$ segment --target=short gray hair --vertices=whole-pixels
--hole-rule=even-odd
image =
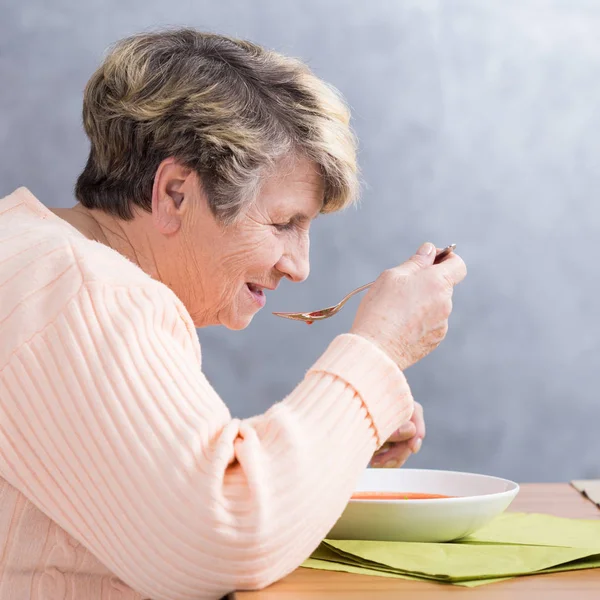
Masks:
[[[243,208],[254,200],[264,177],[284,158],[296,155],[313,160],[322,174],[325,193],[323,213],[339,210],[357,199],[359,185],[356,158],[356,142],[350,127],[350,112],[338,92],[312,73],[305,64],[250,42],[186,28],[134,35],[117,43],[87,84],[84,97],[83,123],[91,144],[89,159],[76,184],[76,197],[85,207],[100,209],[125,219],[132,218],[134,205],[150,212],[153,181],[158,167],[164,159],[172,157],[198,174],[214,215],[225,222],[232,222]]]

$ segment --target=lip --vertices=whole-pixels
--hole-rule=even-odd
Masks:
[[[247,282],[246,286],[249,283],[253,285],[258,288],[260,288],[264,290],[275,291],[277,286],[273,287],[270,287],[259,284],[252,282]]]
[[[260,286],[252,283],[264,293],[258,294],[254,292],[249,288],[248,284],[246,282],[245,287],[248,293],[254,302],[260,306],[261,308],[265,306],[266,302],[266,297],[263,290],[270,289],[263,286]]]

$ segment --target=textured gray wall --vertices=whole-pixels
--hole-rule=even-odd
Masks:
[[[449,337],[436,353],[408,372],[415,396],[427,408],[428,440],[410,466],[472,470],[537,481],[600,476],[600,445],[598,268],[600,151],[600,3],[594,1],[474,0],[369,1],[190,1],[162,2],[147,0],[0,0],[0,195],[24,184],[51,206],[71,206],[73,182],[86,157],[87,145],[80,126],[81,91],[108,44],[125,35],[159,25],[184,24],[245,37],[307,60],[316,72],[339,87],[351,103],[360,140],[365,189],[362,208],[318,220],[314,227],[311,278],[303,285],[288,284],[269,300],[268,309],[309,309],[328,305],[388,267],[404,260],[425,238],[441,245],[456,241],[471,273],[457,293]],[[310,327],[274,319],[266,309],[245,332],[234,333],[214,328],[200,332],[207,374],[237,416],[257,414],[291,390],[334,335],[349,329],[357,302],[333,320]]]

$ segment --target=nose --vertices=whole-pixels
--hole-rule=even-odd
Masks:
[[[309,275],[310,270],[309,251],[310,245],[308,235],[299,240],[292,246],[285,251],[275,267],[293,282],[301,282],[306,280]]]

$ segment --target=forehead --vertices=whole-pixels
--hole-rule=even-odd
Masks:
[[[306,158],[301,157],[291,160],[287,160],[279,165],[274,172],[263,183],[257,199],[257,208],[269,210],[275,210],[292,211],[304,214],[308,217],[313,218],[321,211],[324,200],[324,183],[318,165]]]

